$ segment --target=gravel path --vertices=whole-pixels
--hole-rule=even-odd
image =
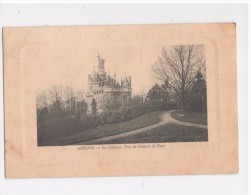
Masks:
[[[179,121],[171,117],[171,114],[170,114],[173,110],[169,111],[168,111],[161,114],[160,117],[161,121],[158,123],[145,127],[128,132],[123,133],[115,135],[105,137],[82,142],[78,143],[79,144],[94,144],[100,142],[110,141],[114,139],[117,139],[140,133],[147,131],[160,126],[170,123],[186,126],[194,127],[203,128],[207,129],[207,125],[204,125],[192,123]]]

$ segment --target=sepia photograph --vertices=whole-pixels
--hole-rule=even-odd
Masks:
[[[151,48],[156,42],[153,38],[149,44],[139,44],[135,46],[140,55],[134,55],[133,51],[135,48],[118,46],[121,43],[105,44],[101,38],[98,44],[102,47],[101,52],[93,47],[91,52],[84,53],[88,48],[84,49],[82,55],[88,55],[84,60],[77,63],[67,65],[78,72],[78,78],[74,77],[74,72],[66,78],[62,76],[63,82],[53,83],[46,81],[42,89],[38,89],[36,99],[37,127],[37,146],[91,145],[104,144],[160,143],[173,142],[208,142],[207,112],[206,54],[205,46],[201,44],[187,45],[162,45],[158,44]],[[115,55],[106,55],[105,50],[113,51]],[[74,84],[65,81],[76,79]],[[78,58],[78,51],[71,58]],[[61,74],[59,65],[58,70],[55,74]],[[135,65],[142,67],[135,70]],[[51,57],[48,53],[43,55]],[[149,60],[144,60],[145,56]]]
[[[122,195],[129,194],[191,194],[195,195],[210,194],[247,194],[248,145],[247,134],[248,121],[247,104],[248,32],[247,5],[241,4],[145,4],[111,4],[67,3],[63,4],[21,4],[1,5],[2,50],[2,116],[1,163],[0,194],[55,194],[74,193]]]
[[[110,176],[133,175],[194,174],[217,173],[238,173],[238,133],[236,93],[236,56],[235,37],[236,27],[234,23],[224,23],[222,24],[172,24],[110,25],[5,28],[3,32],[4,42],[4,55],[6,128],[5,137],[8,176],[43,177]],[[20,168],[16,173],[18,163]]]

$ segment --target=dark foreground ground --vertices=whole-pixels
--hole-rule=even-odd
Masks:
[[[167,124],[145,132],[130,136],[110,141],[95,143],[98,144],[117,144],[126,143],[130,144],[135,143],[154,143],[173,142],[191,142],[208,141],[208,131],[207,129],[203,129],[192,127],[183,126],[174,124]]]
[[[172,112],[171,111],[171,116],[175,119],[183,122],[187,122],[200,124],[207,125],[207,114],[205,113],[188,112],[182,112],[177,110]]]
[[[46,121],[45,125],[38,129],[39,134],[38,139],[38,146],[54,146],[69,145],[76,144],[80,142],[104,137],[121,133],[127,132],[144,127],[160,122],[159,116],[161,112],[160,110],[155,112],[147,113],[132,120],[120,123],[102,125],[95,128],[89,129],[82,128],[80,123],[76,120],[68,117],[64,117],[53,119]]]
[[[162,112],[151,112],[136,118],[132,120],[120,123],[112,124],[108,124],[96,127],[97,128],[87,129],[81,128],[81,125],[75,119],[67,118],[60,118],[48,120],[43,126],[38,129],[39,134],[38,139],[38,146],[51,146],[74,145],[87,141],[123,133],[128,132],[158,123],[160,121],[159,116]],[[103,142],[93,143],[96,144],[112,144],[135,143],[152,143],[175,142],[189,142],[208,141],[208,130],[196,127],[191,127],[170,123],[149,130],[144,132],[109,141]],[[202,124],[206,124],[206,117],[200,114],[196,113],[186,113],[186,115],[178,115],[181,114],[175,111],[171,113],[172,117],[178,120],[182,121],[198,123]],[[182,119],[178,118],[181,117]]]

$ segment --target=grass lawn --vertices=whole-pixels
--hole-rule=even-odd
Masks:
[[[119,123],[102,125],[92,129],[86,130],[88,129],[81,129],[81,127],[77,126],[77,122],[72,119],[67,118],[61,119],[55,119],[52,121],[47,122],[46,126],[43,130],[43,140],[41,145],[45,146],[58,145],[56,146],[63,145],[67,145],[76,144],[80,142],[108,136],[122,133],[130,131],[137,129],[160,122],[159,115],[161,111],[152,112],[138,117],[129,121]]]
[[[207,114],[205,113],[188,112],[182,112],[177,110],[172,112],[171,111],[171,116],[177,120],[185,122],[195,123],[200,124],[207,125]]]
[[[194,127],[190,127],[173,124],[168,124],[153,129],[145,132],[118,139],[110,141],[96,143],[99,144],[114,144],[131,143],[129,144],[136,143],[153,143],[174,142],[191,142],[208,141],[208,133],[207,129],[202,129]]]

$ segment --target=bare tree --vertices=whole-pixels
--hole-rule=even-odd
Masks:
[[[37,101],[37,108],[42,108],[47,107],[47,94],[46,90],[44,90],[40,92],[37,96],[36,103]]]
[[[200,69],[201,69],[205,66],[204,45],[179,45],[175,46],[164,48],[163,47],[161,55],[158,59],[152,66],[152,75],[157,79],[163,82],[168,82],[168,87],[175,92],[179,100],[181,105],[180,105],[182,109],[186,109],[185,108],[189,94],[192,88],[196,73]]]
[[[53,85],[49,90],[48,88],[49,97],[52,103],[58,101],[62,101],[63,89],[64,88],[60,85]]]
[[[62,105],[63,91],[63,87],[60,85],[53,85],[48,91],[49,97],[52,103],[52,108],[55,113],[58,114],[62,112]]]
[[[80,90],[76,92],[76,100],[78,101],[82,101],[83,100],[85,96],[85,92],[81,90]]]
[[[71,113],[75,114],[74,113],[75,108],[75,93],[73,88],[69,86],[66,86],[64,89],[64,94],[65,98],[66,108],[68,114]]]
[[[87,109],[88,109],[88,105],[86,101],[85,100],[85,92],[80,90],[79,92],[78,90],[77,96],[77,100],[80,106],[79,108],[78,106],[78,111],[82,114],[86,115]]]

